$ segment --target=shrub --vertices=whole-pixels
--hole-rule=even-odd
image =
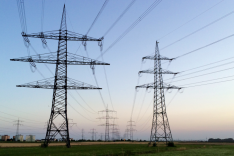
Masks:
[[[167,146],[170,147],[175,147],[174,142],[168,142]]]

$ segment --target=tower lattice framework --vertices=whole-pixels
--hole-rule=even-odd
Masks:
[[[43,44],[47,43],[45,39],[49,39],[58,40],[58,48],[57,52],[38,55],[23,57],[15,59],[11,59],[11,61],[15,61],[30,62],[30,64],[39,63],[43,63],[56,64],[55,77],[49,78],[42,80],[21,85],[17,85],[17,87],[41,88],[48,89],[53,89],[53,95],[51,112],[47,128],[45,139],[44,146],[47,147],[50,141],[55,139],[58,133],[61,136],[63,141],[66,141],[66,146],[70,147],[69,127],[67,113],[67,88],[72,90],[77,89],[102,89],[67,77],[67,65],[89,65],[94,71],[94,65],[110,65],[110,64],[102,62],[85,57],[77,55],[67,52],[67,41],[82,41],[86,46],[86,41],[98,41],[99,45],[103,45],[99,43],[101,43],[103,38],[98,39],[90,37],[73,32],[67,30],[66,17],[66,10],[64,5],[60,27],[60,29],[55,31],[49,31],[30,34],[22,33],[25,42],[30,43],[28,37],[41,38]]]
[[[101,126],[105,126],[105,141],[110,141],[110,126],[114,126],[116,124],[111,124],[110,121],[112,119],[117,119],[116,117],[110,116],[110,114],[108,113],[112,112],[112,113],[117,111],[111,110],[108,109],[108,105],[107,104],[107,108],[104,110],[98,112],[106,113],[106,116],[103,116],[96,119],[105,119],[105,124],[98,125]]]
[[[154,74],[154,81],[153,83],[145,84],[140,86],[136,86],[136,88],[139,88],[154,89],[154,93],[153,114],[152,125],[151,129],[150,142],[155,142],[162,141],[167,143],[169,142],[173,142],[172,134],[171,131],[166,111],[165,99],[164,90],[165,89],[169,90],[170,89],[176,89],[180,90],[182,88],[176,86],[164,83],[163,84],[163,79],[162,74],[178,74],[167,70],[163,70],[161,67],[161,60],[167,60],[171,61],[174,60],[160,55],[158,46],[158,42],[156,40],[155,55],[151,56],[147,56],[142,58],[143,62],[146,59],[154,60],[154,68],[152,71],[151,69],[147,70],[139,71],[139,74],[143,73]]]

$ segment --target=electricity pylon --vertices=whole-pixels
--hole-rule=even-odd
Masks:
[[[127,122],[130,124],[126,125],[130,128],[128,128],[130,136],[130,140],[133,140],[133,132],[137,130],[133,128],[135,127],[133,126],[137,126],[132,123],[136,122],[131,120]]]
[[[19,120],[13,121],[18,123],[14,124],[15,125],[17,126],[16,134],[15,139],[15,141],[18,141],[19,137],[19,126],[21,126],[23,125],[19,123],[24,121],[17,119]]]
[[[163,79],[162,74],[177,74],[170,71],[164,70],[161,67],[161,60],[167,60],[171,61],[174,60],[166,57],[162,57],[159,52],[158,43],[156,40],[155,54],[156,55],[143,57],[142,60],[147,59],[154,60],[154,70],[144,70],[139,72],[139,74],[142,73],[147,73],[154,74],[154,81],[153,83],[145,84],[140,86],[136,86],[136,90],[138,88],[154,89],[154,95],[153,114],[152,125],[150,138],[150,142],[155,142],[162,141],[166,142],[166,144],[169,142],[173,142],[173,140],[166,111],[165,98],[164,93],[164,89],[176,89],[180,90],[181,88],[169,84],[163,83]]]
[[[95,140],[96,142],[96,133],[97,135],[96,129],[91,129],[91,132],[88,132],[92,134],[92,141],[94,141]]]
[[[82,129],[82,142],[84,139],[84,129]]]
[[[107,108],[104,110],[98,112],[105,112],[106,114],[106,116],[100,117],[96,119],[105,119],[106,121],[106,123],[104,124],[98,125],[101,126],[105,126],[105,141],[109,141],[110,139],[110,133],[109,135],[110,131],[110,126],[112,126],[114,125],[109,123],[110,121],[108,120],[113,119],[118,119],[109,115],[109,112],[117,112],[113,110],[109,110],[108,107],[108,106],[107,104]]]
[[[16,61],[29,62],[32,64],[39,63],[43,63],[56,64],[55,76],[54,77],[38,81],[21,85],[17,85],[17,87],[41,88],[48,89],[53,89],[53,96],[51,112],[48,124],[45,138],[44,147],[48,146],[49,142],[55,138],[58,133],[65,142],[66,140],[66,146],[70,147],[69,127],[68,123],[67,112],[67,89],[102,89],[79,81],[77,81],[67,77],[67,65],[89,65],[94,71],[94,65],[109,65],[109,64],[81,56],[70,53],[67,52],[67,41],[82,41],[84,44],[87,41],[97,41],[100,46],[103,38],[98,39],[90,37],[73,32],[67,30],[66,17],[66,10],[64,5],[60,27],[60,29],[55,31],[49,31],[30,34],[26,34],[25,32],[21,32],[25,42],[30,43],[28,37],[41,38],[43,44],[47,43],[45,39],[49,39],[58,40],[58,48],[57,52],[45,54],[19,58],[15,59],[11,59],[11,61]],[[62,124],[55,124],[61,122],[62,120]]]

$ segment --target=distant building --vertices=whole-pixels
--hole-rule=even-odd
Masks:
[[[15,137],[15,141],[19,141],[23,142],[23,135],[16,135]]]
[[[27,135],[26,138],[26,142],[35,142],[35,135]]]
[[[219,138],[215,139],[211,138],[207,141],[210,142],[234,142],[234,140],[231,138],[221,139]]]
[[[10,139],[10,136],[7,135],[3,135],[1,138],[2,141],[7,141],[7,139]]]

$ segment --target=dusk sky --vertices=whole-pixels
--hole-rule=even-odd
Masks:
[[[105,122],[105,120],[96,119],[106,114],[97,112],[105,109],[104,105],[108,104],[109,109],[117,111],[111,115],[119,118],[114,122],[119,125],[119,130],[122,137],[131,116],[131,112],[134,105],[132,119],[135,123],[134,139],[149,139],[152,121],[153,103],[153,90],[138,89],[134,103],[135,86],[153,82],[153,74],[143,74],[139,78],[138,71],[153,68],[153,60],[142,61],[142,57],[154,54],[156,40],[159,41],[160,54],[170,58],[180,57],[170,62],[162,60],[162,68],[175,72],[181,72],[172,79],[174,75],[163,75],[164,82],[177,86],[184,87],[180,93],[176,90],[165,91],[166,98],[167,112],[173,139],[187,140],[191,139],[196,140],[210,138],[234,138],[234,88],[234,29],[234,0],[163,0],[151,11],[140,19],[145,12],[156,0],[135,0],[131,7],[110,31],[104,37],[103,56],[104,62],[111,64],[105,67],[110,93],[109,95],[103,66],[95,66],[95,74],[104,100],[104,104],[97,90],[68,90],[68,118],[73,119],[73,123],[77,124],[70,128],[70,136],[75,139],[81,139],[81,129],[85,129],[85,139],[91,139],[90,129],[95,128],[99,135],[104,132],[104,127],[99,125]],[[9,59],[27,56],[27,49],[24,45],[16,0],[0,0],[1,34],[0,40],[2,54],[0,67],[1,71],[0,108],[0,135],[8,134],[12,137],[16,132],[15,120],[19,119],[23,121],[20,127],[20,134],[26,135],[31,134],[36,135],[36,139],[44,139],[46,131],[45,126],[50,114],[52,101],[52,89],[45,89],[19,88],[15,86],[54,76],[55,65],[47,64],[48,68],[43,64],[37,64],[38,71],[32,72],[28,62],[14,62]],[[86,34],[102,6],[105,0],[45,0],[44,19],[42,21],[42,0],[33,1],[25,0],[25,11],[28,33],[35,33],[43,31],[59,30],[63,6],[66,5],[68,30],[82,34]],[[88,35],[95,38],[101,38],[131,2],[133,0],[110,0],[92,28]],[[97,42],[87,42],[87,52],[80,42],[70,41],[68,45],[68,52],[91,58],[102,61],[100,49]],[[97,86],[90,66],[68,66],[68,77],[80,81]],[[48,49],[44,49],[40,39],[30,37],[30,55],[49,53]],[[57,52],[58,40],[47,40],[48,46],[52,52]],[[115,41],[126,32],[121,40]],[[188,52],[192,52],[187,55],[180,56]],[[130,27],[135,22],[134,27]]]

